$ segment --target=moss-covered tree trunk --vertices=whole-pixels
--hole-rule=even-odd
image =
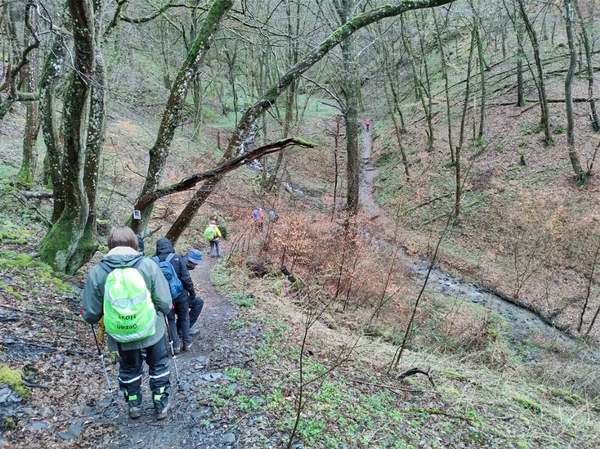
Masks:
[[[62,172],[65,207],[58,219],[40,243],[40,255],[49,263],[57,269],[72,274],[79,268],[84,258],[78,250],[82,246],[91,247],[94,243],[83,243],[88,239],[95,241],[95,233],[86,232],[89,210],[89,203],[83,182],[85,155],[87,136],[87,121],[89,109],[95,57],[94,18],[92,7],[88,0],[68,0],[69,9],[73,23],[73,39],[74,43],[73,60],[74,66],[64,103],[64,155],[62,163]]]

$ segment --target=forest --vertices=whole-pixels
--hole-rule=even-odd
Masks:
[[[244,0],[0,0],[0,447],[142,447],[153,440],[167,447],[312,448],[597,447],[600,442],[600,352],[600,187],[595,160],[600,146],[600,119],[597,114],[600,29],[596,0],[286,0],[251,2]],[[166,426],[120,425],[125,418],[111,401],[79,401],[81,396],[105,396],[116,379],[117,361],[76,314],[87,273],[105,255],[108,230],[125,224],[143,237],[149,257],[158,239],[167,236],[181,254],[199,247],[206,259],[192,276],[208,303],[202,319],[203,342],[193,355],[180,357],[176,391],[181,404]],[[212,261],[202,232],[213,219],[223,232],[224,257]],[[258,227],[250,215],[258,206],[266,213]],[[204,383],[203,376],[217,372],[220,380]]]

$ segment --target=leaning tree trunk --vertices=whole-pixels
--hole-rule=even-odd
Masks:
[[[387,17],[395,17],[408,10],[433,7],[453,2],[454,0],[426,0],[418,2],[403,2],[397,5],[391,5],[387,4],[366,13],[359,14],[337,29],[331,35],[318,45],[298,63],[267,89],[263,96],[246,110],[232,134],[222,160],[230,159],[234,155],[253,124],[263,113],[271,108],[281,93],[287,89],[289,85],[325,56],[332,49],[360,29]],[[167,234],[172,243],[176,241],[191,222],[195,214],[210,195],[220,180],[220,177],[214,177],[199,188],[184,210],[185,217],[180,215]]]
[[[65,149],[62,167],[65,207],[61,215],[40,243],[40,253],[44,260],[59,270],[72,274],[80,267],[78,258],[74,256],[84,234],[89,212],[89,204],[83,183],[83,172],[86,138],[85,125],[87,120],[94,62],[94,24],[92,8],[89,1],[68,0],[69,9],[74,24],[73,31],[74,48],[73,55],[74,68],[65,99],[64,110],[64,129]]]
[[[153,192],[158,188],[165,169],[175,131],[181,120],[184,105],[188,89],[194,78],[198,68],[201,64],[210,48],[213,39],[219,25],[226,14],[233,5],[233,0],[214,0],[203,24],[187,55],[187,57],[179,71],[171,89],[170,95],[165,108],[154,146],[149,151],[150,159],[145,182],[138,197],[138,201],[147,194]],[[132,229],[137,233],[141,232],[147,225],[150,219],[154,203],[150,203],[140,210],[141,218],[132,220]]]
[[[575,49],[572,25],[574,12],[573,5],[571,0],[564,1],[566,11],[565,20],[570,60],[566,78],[565,79],[565,97],[567,120],[567,147],[570,161],[575,174],[576,180],[579,184],[585,182],[585,175],[582,169],[578,155],[574,145],[574,121],[573,110],[572,85],[575,69],[577,56]]]

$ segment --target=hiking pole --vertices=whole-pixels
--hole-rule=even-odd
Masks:
[[[111,388],[109,380],[105,363],[104,356],[100,348],[99,342],[97,336],[96,331],[93,325],[94,324],[90,324],[93,333],[97,348],[98,352],[98,356],[100,360],[102,365],[107,386],[111,399],[111,404],[116,402]]]
[[[176,359],[176,355],[174,351],[173,341],[172,340],[169,326],[166,315],[164,315],[165,325],[167,330],[167,334],[170,346],[176,374],[177,384],[180,382],[179,377],[178,369]]]

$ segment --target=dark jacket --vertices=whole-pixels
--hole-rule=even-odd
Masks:
[[[187,267],[187,261],[183,256],[176,254],[172,243],[166,238],[160,238],[156,244],[156,255],[162,262],[166,259],[168,255],[174,253],[174,257],[170,260],[178,277],[181,281],[185,291],[180,296],[187,292],[191,298],[196,297],[193,283]],[[173,298],[178,300],[179,298]]]
[[[171,299],[168,283],[157,264],[133,249],[128,247],[116,247],[103,257],[103,261],[112,268],[133,266],[139,258],[144,260],[138,265],[138,269],[145,281],[158,315],[155,326],[155,334],[136,342],[120,344],[126,350],[145,348],[154,345],[162,338],[165,332],[163,315],[169,314],[171,307]],[[89,273],[83,293],[83,316],[86,322],[93,324],[98,323],[103,314],[104,286],[108,274],[100,265],[96,265]],[[108,335],[108,346],[110,350],[117,351],[117,343]]]

